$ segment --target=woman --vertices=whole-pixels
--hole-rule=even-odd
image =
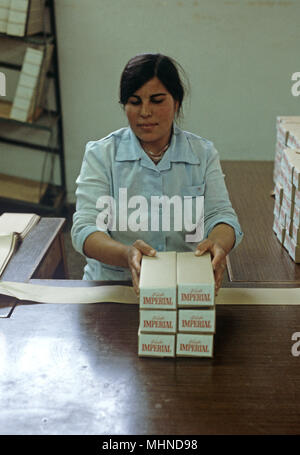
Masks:
[[[211,253],[217,293],[220,288],[226,264],[226,255],[241,241],[242,233],[235,213],[229,200],[217,152],[210,141],[182,130],[174,123],[180,112],[185,91],[175,62],[168,57],[158,54],[141,54],[132,58],[123,71],[120,84],[120,102],[123,106],[130,126],[119,130],[98,141],[88,142],[80,174],[77,180],[77,203],[71,233],[74,247],[87,258],[83,280],[132,280],[135,291],[139,293],[138,285],[142,255],[155,255],[157,251],[194,251],[197,256],[207,251]],[[149,206],[142,211],[143,224],[148,215],[148,229],[128,228],[121,219],[124,214],[127,220],[134,216],[135,202],[139,196],[148,202],[155,196],[171,198],[177,195],[184,200],[189,199],[195,213],[197,196],[204,196],[204,237],[195,242],[186,242],[186,230],[153,228],[154,220]],[[107,196],[113,197],[117,205],[105,212],[103,200]],[[174,221],[175,213],[170,217]]]

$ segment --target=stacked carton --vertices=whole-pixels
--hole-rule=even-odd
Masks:
[[[300,207],[300,116],[282,116],[277,118],[277,135],[276,148],[273,179],[274,177],[275,191],[274,218],[273,229],[279,240],[287,250],[292,258],[296,263],[300,262],[300,235],[299,231],[300,221],[299,217]]]
[[[3,33],[14,36],[21,36],[32,35],[43,31],[44,27],[44,12],[45,0],[0,0],[0,32]]]
[[[176,355],[180,356],[213,357],[213,346],[215,327],[215,318],[214,289],[215,285],[210,254],[208,253],[198,257],[191,253],[177,253],[177,275],[178,297],[178,328],[176,350]]]
[[[176,272],[176,252],[167,252],[163,253],[157,253],[155,257],[143,256],[140,277],[140,322],[138,338],[139,344],[138,354],[142,356],[175,357],[176,353],[175,347],[177,324]]]
[[[166,252],[158,254],[154,257],[143,256],[140,279],[140,321],[138,339],[138,356],[165,357],[185,356],[198,357],[212,357],[215,327],[214,282],[214,277],[209,253],[196,257],[193,252],[183,253]]]

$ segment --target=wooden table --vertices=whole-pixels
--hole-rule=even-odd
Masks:
[[[0,382],[1,386],[0,405],[0,434],[104,434],[109,435],[126,434],[160,435],[225,434],[300,434],[300,358],[292,355],[292,334],[300,331],[300,306],[217,306],[217,321],[214,359],[193,359],[189,358],[163,359],[137,358],[138,309],[137,305],[107,304],[36,304],[19,302],[10,318],[0,320]],[[267,270],[264,257],[243,259],[239,254],[252,245],[252,251],[257,254],[259,249],[256,243],[263,235],[256,229],[257,223],[251,218],[247,224],[244,217],[257,206],[250,195],[246,210],[241,206],[245,203],[234,196],[233,202],[242,218],[243,227],[247,234],[256,234],[237,249],[236,263],[231,259],[231,266],[234,273],[241,271],[240,282],[225,282],[225,286],[265,286]],[[279,243],[270,230],[273,200],[269,196],[271,182],[270,167],[267,163],[263,174],[256,180],[255,189],[257,196],[266,185],[269,197],[257,198],[268,207],[259,212],[261,217],[258,226],[266,225],[264,243],[271,239]],[[284,272],[279,259],[271,269],[269,286],[276,286],[277,276],[285,276],[286,263],[296,274],[285,277],[284,285],[288,286],[297,280],[299,268],[282,252]],[[251,165],[242,163],[236,166],[226,163],[227,185],[230,173],[238,170],[237,185],[249,175],[253,175]],[[53,285],[92,286],[102,283],[58,280],[31,281]],[[266,250],[270,258],[277,252],[267,245]],[[10,300],[1,296],[3,306]],[[247,282],[246,272],[252,280]],[[256,270],[261,265],[265,271]],[[235,189],[232,181],[230,191]]]
[[[300,286],[300,265],[293,262],[288,253],[278,240],[272,228],[274,217],[273,211],[274,207],[274,198],[270,196],[274,188],[272,176],[273,170],[273,162],[249,162],[227,161],[222,164],[223,171],[226,176],[225,179],[232,204],[238,214],[240,223],[244,234],[244,238],[240,246],[229,255],[229,276],[230,284],[239,286],[244,282],[249,283],[253,286],[273,287],[277,286],[286,287],[292,286],[296,287]]]

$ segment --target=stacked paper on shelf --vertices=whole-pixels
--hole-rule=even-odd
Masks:
[[[29,0],[11,0],[6,33],[9,35],[22,36],[26,35],[25,34],[26,23],[27,17]]]
[[[277,117],[277,138],[274,168],[275,196],[273,229],[276,235],[279,240],[287,250],[292,258],[296,263],[300,262],[300,248],[298,231],[299,225],[300,195],[300,116]],[[280,155],[277,151],[280,150]]]
[[[35,95],[43,58],[43,51],[29,47],[28,47],[26,51],[24,60],[19,80],[10,115],[11,118],[22,121],[27,121],[32,113]]]
[[[6,33],[10,7],[11,0],[0,0],[0,33]]]
[[[32,35],[44,31],[44,14],[45,0],[7,0],[9,1],[0,0],[0,5],[5,2],[7,11],[6,13],[5,26],[3,24],[3,32],[9,35],[16,36]]]
[[[53,49],[53,45],[47,45],[37,47],[39,48],[27,47],[17,87],[10,114],[10,118],[11,118],[21,121],[32,121],[38,117],[42,110],[42,96],[44,93],[44,88],[46,75],[50,62]]]

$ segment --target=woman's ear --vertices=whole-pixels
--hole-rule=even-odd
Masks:
[[[178,114],[179,110],[179,102],[177,99],[174,104],[174,113],[177,114]]]

